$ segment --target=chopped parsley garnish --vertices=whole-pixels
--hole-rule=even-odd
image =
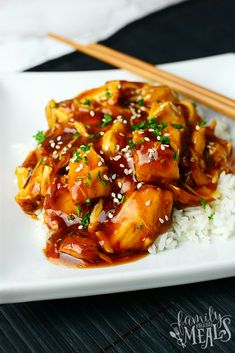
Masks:
[[[82,224],[84,229],[88,228],[88,226],[90,222],[90,217],[91,213],[90,211],[88,212],[82,217],[81,224]]]
[[[82,216],[81,215],[82,209],[80,205],[77,205],[77,209],[78,217]]]
[[[161,136],[162,134],[162,130],[166,128],[167,127],[167,123],[166,122],[158,123],[157,118],[155,117],[153,118],[148,118],[148,119],[143,121],[138,124],[132,126],[132,130],[136,130],[147,129],[152,129],[152,133],[156,135],[157,136]]]
[[[120,203],[123,203],[126,199],[126,195],[123,195],[121,201],[120,199]]]
[[[172,126],[176,129],[184,129],[185,127],[183,125],[179,124],[172,124]]]
[[[84,185],[88,187],[91,185],[87,182],[84,182]]]
[[[91,103],[90,99],[86,98],[83,104],[86,105],[88,105],[88,107]]]
[[[144,99],[142,98],[138,100],[137,103],[138,106],[143,106],[144,102]]]
[[[144,224],[138,224],[138,229],[142,229],[143,225]]]
[[[136,149],[135,145],[136,145],[133,140],[129,140],[129,145],[131,149]]]
[[[74,133],[72,137],[75,138],[75,137],[79,137],[80,135],[80,133],[76,132],[78,133]]]
[[[109,182],[101,177],[100,169],[98,172],[98,180],[102,182],[104,186],[107,186],[108,183]]]
[[[81,145],[79,148],[84,152],[86,152],[90,150],[90,146],[88,145]]]
[[[33,134],[33,138],[35,138],[35,140],[39,143],[41,143],[45,141],[46,139],[46,137],[43,133],[43,131],[38,131],[34,136]]]
[[[112,95],[111,94],[107,89],[105,92],[105,94],[107,98],[111,98]]]
[[[169,144],[170,140],[168,137],[163,136],[162,138],[161,136],[160,142],[163,144]]]
[[[74,161],[74,162],[78,163],[79,162],[83,159],[82,158],[79,151],[73,150],[72,155],[73,153]]]
[[[206,207],[206,203],[205,199],[201,198],[200,201],[200,203],[204,210]]]
[[[88,197],[85,201],[86,205],[91,205],[91,201]]]
[[[191,102],[191,103],[194,107],[196,109],[197,108],[197,104],[195,102]]]
[[[202,121],[198,124],[200,127],[204,127],[207,123],[208,122],[204,120]]]
[[[176,160],[180,157],[179,156],[178,153],[174,152],[173,159]]]
[[[135,132],[135,130],[139,130],[144,129],[146,125],[146,121],[142,121],[141,123],[134,125],[131,127],[133,131],[134,130]]]
[[[95,135],[93,134],[89,134],[88,133],[87,138],[90,139],[94,138]]]
[[[90,181],[91,180],[91,176],[89,172],[87,175],[87,177]]]
[[[72,214],[71,213],[68,217],[68,219],[73,221],[75,218],[76,217]]]
[[[88,164],[88,158],[85,154],[84,158],[84,162],[87,166]]]
[[[208,217],[209,221],[212,221],[214,218],[215,212],[212,212]]]
[[[108,114],[104,114],[104,118],[102,119],[102,123],[97,126],[101,127],[104,127],[111,123],[112,121],[112,116]]]

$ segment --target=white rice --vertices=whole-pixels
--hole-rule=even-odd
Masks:
[[[228,238],[235,235],[235,175],[230,174],[226,174],[223,172],[220,176],[218,184],[217,195],[215,201],[207,204],[205,209],[199,206],[195,207],[189,207],[182,210],[173,209],[172,218],[172,226],[167,232],[158,237],[154,243],[150,246],[148,250],[151,254],[155,254],[166,249],[170,249],[174,248],[181,243],[187,241],[192,241],[196,242],[203,241],[210,242],[214,236],[218,236],[224,238]],[[228,124],[220,116],[217,122],[217,126],[215,131],[216,135],[227,140],[231,140],[231,136],[235,136],[233,132],[228,130]]]

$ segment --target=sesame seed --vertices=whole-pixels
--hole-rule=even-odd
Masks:
[[[72,146],[71,142],[69,145],[68,143],[68,148],[71,148]]]
[[[165,220],[168,221],[169,219],[169,218],[166,214],[165,216]]]
[[[198,132],[200,129],[199,124],[198,126],[197,124],[195,128]]]
[[[116,146],[116,147],[117,152],[120,148],[120,145],[118,143]]]
[[[112,177],[113,180],[117,178],[115,177],[118,175],[114,174],[113,173]]]
[[[154,132],[154,129],[150,128],[147,130],[150,132]]]
[[[113,201],[116,203],[119,203],[119,200],[115,197]]]
[[[129,169],[129,174],[132,174],[133,170],[131,169]]]
[[[110,212],[109,211],[108,216],[110,219],[113,218],[113,214]]]
[[[61,135],[57,137],[57,141],[60,141],[62,137],[61,136]]]
[[[100,154],[103,155],[105,153],[101,150],[100,149]]]
[[[123,168],[126,166],[124,164],[120,164],[120,167]]]
[[[118,187],[121,188],[122,188],[122,183],[120,182],[118,182]]]
[[[120,199],[122,199],[122,195],[120,193],[117,195],[118,199],[122,200]]]
[[[123,120],[123,124],[127,124],[127,120]]]
[[[79,229],[83,229],[83,225],[79,225],[78,228]]]
[[[132,161],[132,157],[130,157],[128,158],[127,159],[128,162]]]
[[[159,222],[163,224],[164,222],[165,221],[161,218],[159,218]]]
[[[108,176],[106,175],[107,174],[103,175],[103,177],[105,180],[109,180]]]
[[[116,196],[117,195],[113,192],[112,191],[111,195],[114,199]]]
[[[104,132],[102,131],[99,133],[102,137],[104,134]]]
[[[53,149],[55,146],[55,142],[51,142],[50,145]]]
[[[171,135],[169,133],[165,133],[164,136],[168,136],[167,137]]]
[[[69,164],[68,166],[65,167],[67,168],[65,168],[67,172],[70,168]]]
[[[81,168],[79,167],[78,166],[75,170],[75,172],[77,172],[81,171]]]
[[[147,137],[144,137],[144,140],[149,142],[151,140]]]
[[[146,206],[149,206],[151,202],[150,200],[147,200],[145,203]]]
[[[122,156],[118,155],[114,157],[113,158],[114,161],[118,161],[118,160],[122,158],[120,157]]]
[[[157,136],[157,140],[160,141],[161,139],[161,137],[159,136]]]
[[[126,136],[124,134],[120,132],[119,135],[122,136]]]
[[[161,145],[161,150],[165,150],[165,146],[163,145]]]
[[[90,111],[90,114],[93,118],[95,114],[95,112],[94,111]]]
[[[98,166],[102,166],[102,162],[100,160],[98,163]]]
[[[127,175],[129,175],[129,170],[128,169],[124,169],[124,173]]]
[[[55,146],[56,149],[60,149],[60,146],[58,145]]]
[[[137,189],[140,189],[142,187],[143,183],[141,182],[140,181],[137,185]]]

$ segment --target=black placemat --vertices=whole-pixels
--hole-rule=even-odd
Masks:
[[[199,352],[203,351],[197,339],[195,345],[188,341],[184,350],[177,342],[175,338],[170,336],[171,324],[175,321],[180,310],[192,316],[199,315],[204,316],[211,306],[218,315],[230,314],[232,322],[228,325],[232,338],[226,343],[218,339],[209,340],[209,345],[204,351],[209,352],[235,352],[235,328],[234,324],[235,312],[235,282],[234,278],[188,285],[118,294],[71,299],[8,305],[0,305],[0,353],[23,353],[33,352],[37,353],[92,352],[126,352],[147,353]],[[200,57],[227,52],[235,52],[235,27],[234,22],[235,2],[231,0],[195,0],[177,5],[146,17],[129,25],[108,39],[104,41],[105,44],[154,63],[161,63]],[[31,71],[57,71],[105,69],[109,66],[78,53],[73,53],[32,68]]]

